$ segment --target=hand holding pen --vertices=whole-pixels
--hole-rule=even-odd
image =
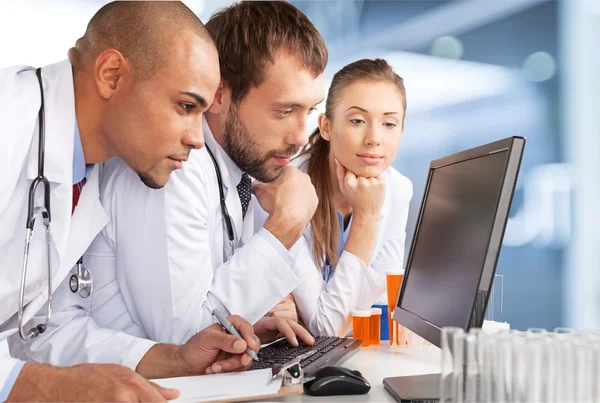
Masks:
[[[239,316],[233,315],[227,318],[241,337],[234,336],[223,330],[223,327],[216,323],[197,333],[183,344],[176,346],[154,345],[138,365],[138,369],[144,369],[145,376],[157,378],[190,375],[197,375],[239,371],[248,369],[252,362],[251,356],[245,352],[248,348],[257,352],[260,347],[261,342],[251,324]],[[165,359],[169,360],[167,365],[160,365]]]
[[[231,322],[221,312],[215,309],[211,312],[221,327],[227,332],[232,335],[243,340],[242,336],[240,334]],[[255,361],[258,361],[258,357],[255,351],[251,350],[250,345],[245,352]],[[254,342],[259,344],[260,343],[256,337]]]

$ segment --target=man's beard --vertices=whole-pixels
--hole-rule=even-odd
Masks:
[[[223,138],[225,151],[241,170],[257,180],[265,183],[274,181],[282,174],[284,166],[279,166],[272,170],[268,170],[268,162],[275,156],[287,156],[291,157],[298,152],[299,147],[291,145],[287,149],[282,151],[276,150],[270,151],[264,156],[260,154],[260,147],[250,132],[239,118],[238,109],[233,104],[229,111],[225,124]]]
[[[149,188],[154,189],[160,189],[165,185],[161,185],[157,183],[155,179],[150,173],[146,172],[144,173],[140,172],[136,172],[140,179],[144,184],[146,186]]]

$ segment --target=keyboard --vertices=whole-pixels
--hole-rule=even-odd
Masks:
[[[314,371],[324,366],[338,365],[350,358],[362,345],[361,341],[346,338],[330,337],[321,337],[315,337],[315,343],[312,347],[301,342],[298,347],[294,347],[287,342],[284,338],[263,348],[258,352],[259,362],[254,362],[250,370],[271,368],[277,364],[284,364],[300,355],[314,350],[318,351],[300,362],[306,376]]]

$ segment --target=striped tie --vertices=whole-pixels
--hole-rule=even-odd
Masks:
[[[78,203],[79,199],[82,189],[86,182],[86,178],[84,178],[84,179],[77,183],[73,185],[72,209],[72,215]]]

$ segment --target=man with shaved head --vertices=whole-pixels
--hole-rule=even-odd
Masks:
[[[144,379],[203,373],[216,362],[239,368],[249,365],[248,347],[258,350],[258,343],[251,326],[239,317],[230,318],[242,335],[244,340],[226,334],[214,326],[196,335],[183,346],[159,344],[117,331],[104,330],[98,337],[79,344],[71,339],[75,334],[61,333],[57,325],[66,317],[77,322],[76,335],[98,327],[88,315],[74,318],[60,309],[73,303],[89,308],[97,290],[86,289],[86,269],[73,269],[93,239],[108,222],[108,217],[99,200],[100,163],[112,157],[120,157],[151,189],[164,186],[172,171],[181,167],[191,151],[203,147],[202,115],[211,104],[220,79],[218,56],[213,42],[199,19],[181,2],[115,2],[102,7],[91,20],[84,35],[69,52],[69,59],[40,69],[23,66],[0,69],[0,230],[0,340],[12,336],[11,353],[21,353],[26,347],[42,349],[57,362],[65,355],[71,362],[83,364],[70,367],[56,367],[0,357],[0,400],[51,401],[130,401],[175,399],[177,392],[160,388]],[[42,333],[60,341],[60,345],[44,343],[36,337]],[[114,360],[96,352],[101,347],[120,359]],[[85,362],[113,362],[108,365]],[[56,306],[50,304],[54,292]]]
[[[186,159],[191,149],[201,148],[203,144],[201,117],[211,103],[220,78],[217,52],[213,41],[198,17],[180,2],[112,2],[97,12],[90,22],[85,34],[69,52],[74,78],[76,110],[90,117],[79,123],[86,163],[97,163],[116,155],[131,167],[148,187],[157,188],[164,186],[171,172]],[[95,146],[88,155],[85,148],[87,141]],[[93,132],[96,138],[86,140]]]

